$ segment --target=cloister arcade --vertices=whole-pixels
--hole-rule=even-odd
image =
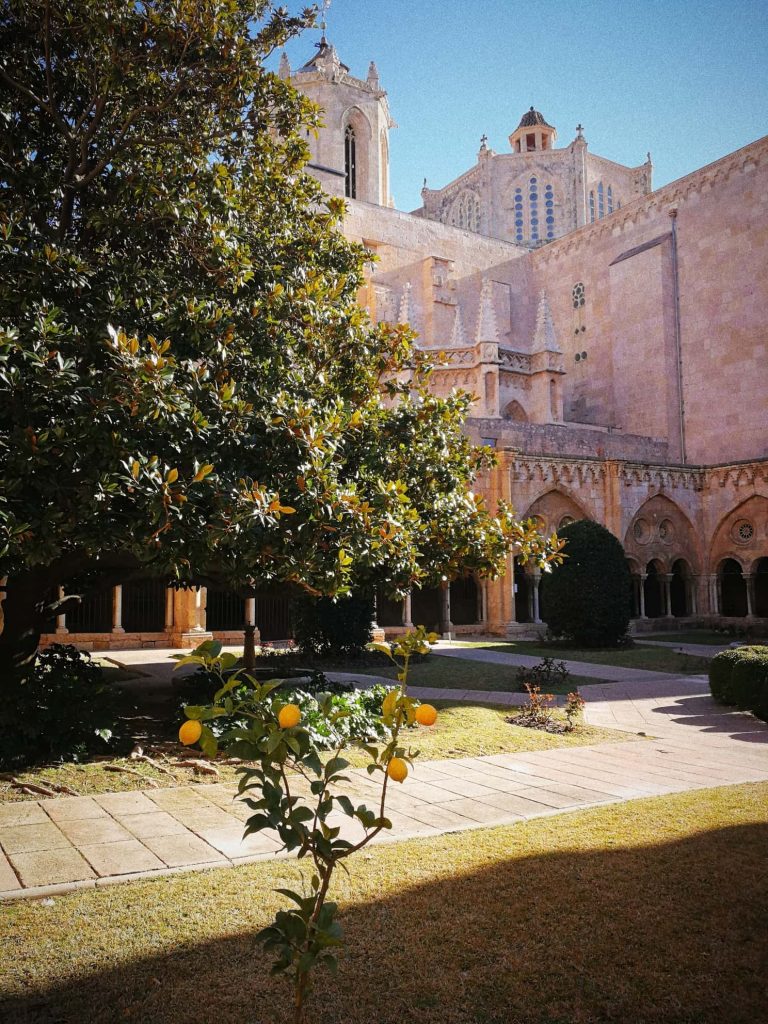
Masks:
[[[639,629],[661,620],[768,620],[768,498],[756,494],[732,509],[716,525],[709,545],[679,505],[662,493],[645,500],[632,517],[622,539],[632,579],[632,617]],[[86,598],[80,605],[49,624],[45,642],[72,642],[97,649],[143,646],[188,646],[203,635],[213,635],[234,644],[240,641],[245,623],[257,626],[262,642],[291,638],[290,593],[282,589],[245,599],[234,592],[207,588],[178,593],[157,580],[135,580]],[[489,606],[493,595],[512,590],[514,611],[510,617],[519,624],[541,624],[539,605],[540,571],[515,561],[513,573],[497,582],[482,579],[470,573],[440,587],[416,589],[402,601],[391,601],[381,589],[377,594],[376,623],[391,635],[420,623],[441,634],[483,632],[490,624]],[[571,493],[557,486],[539,495],[522,515],[536,520],[539,530],[548,535],[574,520],[597,517]]]

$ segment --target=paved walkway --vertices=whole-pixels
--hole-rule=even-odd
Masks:
[[[587,722],[654,737],[537,752],[420,762],[403,785],[393,788],[387,812],[394,825],[389,840],[518,822],[525,819],[641,797],[716,786],[768,780],[768,726],[745,714],[724,711],[713,704],[703,680],[654,673],[654,678],[584,688]],[[234,795],[233,786],[213,784],[86,797],[70,797],[0,804],[0,898],[34,897],[176,872],[229,866],[278,855],[276,836],[261,834],[242,839],[243,822],[251,812]],[[346,791],[372,806],[380,789],[363,770],[353,770]],[[351,839],[360,834],[358,824],[340,815],[335,821]]]

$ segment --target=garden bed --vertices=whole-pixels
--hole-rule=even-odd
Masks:
[[[627,741],[626,733],[585,725],[578,726],[572,733],[554,735],[507,724],[509,709],[459,704],[437,703],[440,710],[437,726],[429,728],[418,727],[405,733],[405,742],[420,753],[420,760],[544,750],[559,746],[575,746],[608,741]],[[189,784],[204,785],[209,782],[235,782],[238,777],[236,765],[214,761],[218,774],[213,776],[199,776],[191,769],[174,767],[173,759],[190,755],[178,743],[170,742],[147,748],[147,752],[171,774],[159,771],[150,764],[125,758],[95,759],[82,764],[63,763],[14,774],[17,779],[44,786],[55,785],[66,786],[81,795],[148,789],[154,784],[160,788]],[[26,794],[12,787],[8,773],[0,778],[0,802],[41,798],[36,794]],[[366,754],[353,747],[345,749],[345,755],[353,765],[363,767],[370,762]],[[134,775],[105,771],[104,764],[118,764],[140,774]],[[562,720],[561,712],[554,713]]]

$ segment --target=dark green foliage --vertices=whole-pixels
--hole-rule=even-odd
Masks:
[[[306,597],[296,601],[294,608],[294,622],[295,638],[301,650],[307,654],[326,655],[361,656],[364,652],[366,645],[371,642],[374,607],[372,599],[357,595],[338,599]]]
[[[736,703],[735,695],[732,685],[733,670],[741,655],[738,649],[733,649],[720,652],[711,660],[709,670],[709,681],[711,693],[715,700],[724,705],[732,705]]]
[[[617,646],[625,636],[629,624],[631,604],[631,579],[622,545],[606,528],[590,520],[581,520],[569,524],[559,531],[559,536],[566,541],[565,561],[543,577],[540,592],[542,617],[553,634],[566,638],[580,646],[596,648]]]
[[[116,700],[112,690],[104,681],[101,669],[88,655],[71,646],[53,645],[39,654],[32,676],[25,682],[7,691],[0,705],[0,768],[7,770],[51,760],[78,761],[90,754],[108,752],[117,716]]]
[[[734,705],[743,710],[751,711],[760,718],[768,721],[768,646],[750,646],[719,653],[712,661],[709,674],[710,686],[713,697],[720,703]]]
[[[24,677],[34,660],[42,623],[64,610],[49,596],[83,578],[103,587],[145,574],[179,581],[250,588],[289,582],[313,594],[349,593],[353,580],[386,582],[397,593],[472,569],[493,574],[503,565],[512,544],[541,563],[553,554],[535,533],[521,528],[504,502],[491,511],[470,491],[476,474],[492,463],[490,450],[474,448],[462,427],[473,401],[468,394],[434,397],[427,386],[429,369],[406,327],[372,324],[356,300],[370,253],[343,237],[344,200],[328,196],[304,169],[319,111],[263,64],[267,57],[315,18],[311,8],[295,16],[265,0],[126,3],[122,0],[7,0],[0,7],[0,474],[0,577],[9,577],[0,650],[2,682]]]

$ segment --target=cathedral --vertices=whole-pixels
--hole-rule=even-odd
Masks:
[[[474,441],[495,448],[498,466],[477,483],[491,505],[501,496],[548,534],[574,519],[589,518],[604,524],[622,542],[633,577],[633,631],[703,624],[764,632],[768,626],[768,136],[655,191],[650,157],[634,168],[591,153],[581,125],[568,145],[557,147],[557,130],[533,107],[523,112],[503,152],[496,153],[482,137],[475,165],[442,188],[422,188],[422,207],[408,213],[394,209],[389,186],[389,133],[395,126],[375,63],[358,79],[323,35],[309,61],[294,70],[283,55],[278,73],[324,109],[324,127],[312,138],[309,168],[329,193],[346,198],[345,234],[373,254],[360,300],[374,321],[408,322],[437,360],[432,385],[441,394],[462,387],[477,398],[468,430]],[[118,587],[58,619],[46,640],[65,639],[90,648],[194,646],[206,635],[241,643],[244,620],[257,626],[263,641],[289,636],[288,598],[241,599],[225,592],[174,592],[149,581]],[[506,575],[495,581],[466,576],[436,591],[416,591],[402,604],[379,597],[377,622],[391,634],[418,622],[447,634],[481,632],[504,636],[538,628],[540,575],[510,558]]]
[[[477,396],[470,435],[497,450],[498,466],[480,485],[491,501],[502,495],[549,533],[575,518],[592,518],[608,527],[623,542],[634,581],[634,624],[637,631],[684,621],[768,626],[768,136],[654,192],[651,159],[631,168],[592,153],[580,124],[568,145],[557,147],[557,129],[531,106],[508,135],[508,150],[496,153],[482,137],[475,164],[442,188],[422,188],[422,206],[408,214],[394,209],[389,190],[389,133],[395,126],[374,62],[363,79],[353,75],[323,34],[312,59],[295,71],[283,57],[279,74],[323,108],[325,126],[311,143],[311,170],[331,194],[347,197],[346,234],[376,255],[361,300],[374,320],[407,321],[418,334],[418,344],[439,356],[434,386],[443,393],[460,386]],[[443,632],[475,629],[504,634],[539,620],[538,575],[512,563],[500,581],[457,580],[443,596],[422,594],[396,609],[381,601],[379,623],[391,629],[415,621],[440,621]]]

